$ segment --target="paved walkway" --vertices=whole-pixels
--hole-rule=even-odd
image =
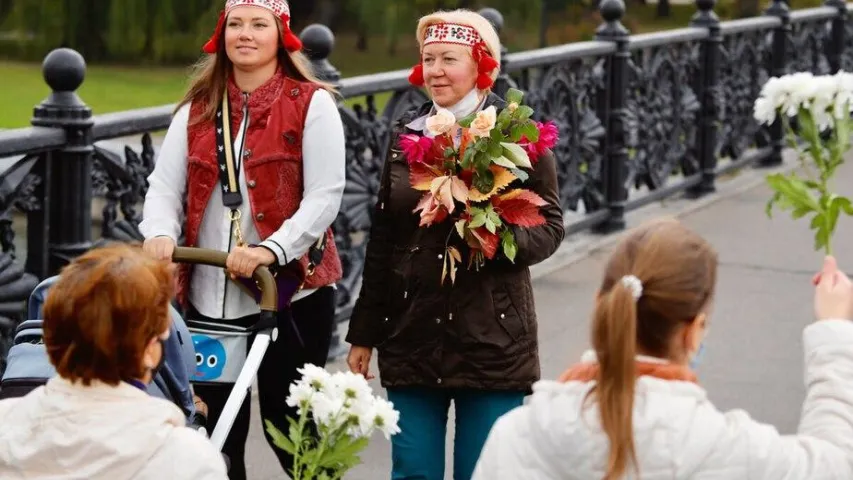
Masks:
[[[720,184],[720,193],[710,202],[675,200],[631,214],[632,223],[660,215],[679,215],[683,222],[709,239],[719,251],[721,265],[715,309],[712,315],[704,359],[699,371],[701,381],[720,408],[743,407],[759,420],[775,424],[783,433],[795,431],[804,394],[801,331],[812,319],[812,294],[810,278],[821,263],[822,254],[814,252],[812,236],[806,221],[794,222],[781,213],[767,219],[763,210],[770,191],[761,184],[747,188],[760,180],[767,171],[748,171]],[[553,378],[578,357],[588,344],[588,319],[592,306],[592,298],[611,247],[606,239],[591,239],[591,235],[579,235],[567,242],[567,248],[555,257],[552,265],[543,265],[536,270],[535,291],[540,329],[542,376]],[[262,435],[256,405],[248,450],[249,479],[284,478]],[[379,480],[389,478],[390,444],[381,436],[376,438],[362,457],[364,463],[346,478],[355,480]],[[853,219],[842,218],[836,239],[836,253],[842,266],[853,272],[853,242],[845,241],[853,236]],[[840,194],[853,195],[853,165],[847,164],[839,173]],[[345,368],[342,362],[336,362],[331,369]],[[448,436],[448,446],[452,441],[452,431]]]

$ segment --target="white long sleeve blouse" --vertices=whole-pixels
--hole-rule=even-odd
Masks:
[[[281,265],[302,257],[334,221],[339,211],[346,179],[345,166],[345,140],[343,126],[335,101],[330,93],[321,89],[313,95],[307,112],[303,137],[303,198],[296,213],[268,238],[261,240],[252,220],[249,203],[245,201],[239,208],[241,212],[240,225],[246,242],[267,247],[274,251]],[[165,137],[152,174],[148,178],[149,186],[144,205],[140,230],[145,239],[166,235],[176,241],[182,229],[183,202],[186,197],[189,105],[184,105],[176,113]],[[189,286],[189,301],[200,314],[213,318],[234,319],[258,313],[259,309],[255,301],[227,278],[222,268],[195,266]],[[223,206],[221,190],[214,188],[199,229],[197,246],[229,252],[235,244],[228,209]],[[237,158],[243,158],[241,140],[249,118],[246,114],[232,143]],[[244,199],[249,197],[244,175],[238,175],[239,188]],[[316,291],[304,289],[293,298],[295,302]]]

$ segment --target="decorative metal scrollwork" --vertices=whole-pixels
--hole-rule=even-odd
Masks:
[[[691,86],[698,68],[697,45],[690,43],[680,43],[645,49],[634,52],[631,64],[632,72],[627,101],[627,144],[632,153],[629,169],[628,183],[638,188],[645,186],[652,191],[665,186],[670,176],[679,173],[687,174],[699,170],[694,150],[697,128],[697,114],[700,108],[699,100]]]
[[[768,37],[767,31],[752,31],[725,36],[723,40],[720,79],[720,89],[717,93],[715,103],[720,106],[719,142],[716,149],[718,156],[739,159],[749,148],[766,146],[770,143],[769,131],[759,126],[753,115],[755,99],[759,96],[762,87],[769,77],[770,58],[772,37]]]
[[[602,152],[601,146],[605,132],[604,127],[594,108],[596,95],[603,87],[603,73],[600,60],[593,58],[574,60],[553,66],[547,69],[535,86],[530,88],[527,101],[533,108],[538,121],[553,121],[559,129],[561,139],[554,149],[557,165],[562,208],[566,210],[578,211],[581,203],[586,214],[602,208],[604,199],[601,171]]]
[[[31,274],[25,272],[23,266],[16,262],[16,240],[13,228],[13,209],[26,213],[33,212],[42,209],[41,178],[36,169],[42,164],[42,155],[32,154],[20,159],[0,174],[0,244],[2,248],[0,255],[0,375],[4,371],[6,354],[16,325],[23,318],[27,299],[38,282],[38,278]]]
[[[826,47],[830,32],[831,25],[829,21],[819,20],[793,23],[789,46],[792,60],[788,63],[790,72],[811,72],[817,75],[831,73],[826,53]]]
[[[142,135],[142,146],[139,154],[127,145],[124,149],[124,158],[109,150],[96,146],[93,165],[93,178],[94,194],[104,196],[105,205],[102,211],[102,236],[106,239],[125,241],[134,241],[144,239],[137,227],[143,218],[138,210],[144,200],[148,187],[147,178],[153,170],[155,153],[150,133]]]

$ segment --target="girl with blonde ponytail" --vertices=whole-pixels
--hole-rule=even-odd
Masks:
[[[524,479],[537,480],[607,480],[636,479],[768,480],[853,479],[853,284],[828,256],[816,281],[815,312],[818,321],[804,328],[807,392],[798,434],[782,436],[771,426],[758,423],[741,411],[719,412],[710,401],[693,372],[705,332],[716,281],[718,256],[708,242],[673,219],[647,223],[632,231],[615,249],[606,267],[592,318],[592,350],[556,381],[539,381],[528,404],[501,416],[490,433],[472,477],[476,480]]]

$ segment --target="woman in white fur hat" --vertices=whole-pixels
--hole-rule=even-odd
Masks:
[[[452,286],[441,281],[449,241],[466,263],[473,250],[454,231],[454,221],[445,221],[422,227],[416,210],[423,193],[410,185],[415,145],[434,137],[436,122],[443,121],[457,144],[465,133],[455,122],[473,113],[508,106],[490,90],[500,70],[500,44],[496,31],[484,17],[466,10],[429,14],[418,21],[417,37],[421,47],[421,61],[413,70],[409,81],[426,89],[433,100],[403,116],[394,126],[384,168],[369,240],[362,290],[350,322],[347,341],[353,345],[347,360],[352,371],[368,375],[373,348],[377,349],[381,381],[400,416],[401,432],[392,437],[392,479],[444,480],[447,416],[451,401],[455,409],[454,479],[469,480],[487,434],[496,418],[520,405],[540,374],[534,301],[528,267],[549,257],[561,243],[564,233],[554,157],[549,149],[533,161],[525,187],[543,199],[541,226],[512,230],[519,250],[513,260],[497,255],[477,269],[458,268]]]

